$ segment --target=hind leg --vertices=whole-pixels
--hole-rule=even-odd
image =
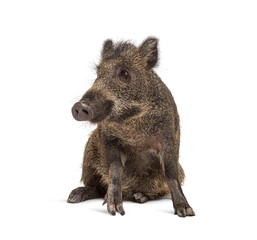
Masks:
[[[83,169],[82,179],[81,179],[84,184],[84,187],[79,187],[71,191],[71,192],[67,200],[68,203],[76,203],[96,198],[100,198],[104,197],[105,192],[106,192],[101,185],[99,181],[100,177],[96,175],[90,166],[84,166]]]
[[[79,187],[71,191],[71,192],[67,200],[68,203],[77,203],[91,199],[98,198],[104,197],[103,196],[96,187],[90,186],[91,187],[88,186],[84,187]]]
[[[100,182],[100,177],[94,172],[90,166],[84,166],[83,168],[82,179],[81,179],[84,184],[84,187],[79,187],[71,191],[71,192],[67,200],[68,203],[76,203],[96,198],[103,198],[106,191],[101,185]]]
[[[98,139],[96,133],[97,133],[96,129],[91,135],[89,139],[85,148],[83,161],[82,168],[82,172],[81,181],[83,182],[84,186],[85,187],[79,187],[71,191],[71,192],[67,200],[68,203],[76,203],[84,201],[89,199],[100,198],[104,197],[104,196],[106,192],[106,187],[105,187],[100,183],[101,179],[101,177],[96,171],[96,167],[100,165],[99,155],[100,157],[100,155],[98,151]]]

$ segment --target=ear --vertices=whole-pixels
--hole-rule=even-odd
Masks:
[[[158,39],[153,37],[149,37],[143,42],[139,48],[140,53],[144,60],[146,69],[150,69],[153,68],[156,64],[158,60],[158,49],[157,47],[158,43]]]
[[[103,43],[103,47],[101,55],[102,59],[105,59],[111,56],[113,51],[113,44],[112,40],[108,39]]]

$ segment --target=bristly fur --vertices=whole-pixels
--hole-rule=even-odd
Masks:
[[[121,200],[131,200],[142,203],[152,199],[157,199],[171,193],[174,208],[177,215],[182,217],[195,215],[186,199],[181,188],[184,177],[184,172],[179,162],[180,130],[179,117],[176,104],[170,91],[153,70],[158,61],[158,39],[150,36],[138,47],[128,41],[122,41],[115,44],[110,39],[104,42],[101,54],[101,60],[97,68],[97,77],[93,85],[82,97],[80,101],[73,106],[78,105],[86,112],[90,110],[90,119],[88,114],[86,120],[97,124],[97,128],[91,134],[85,148],[81,180],[85,187],[72,190],[67,202],[78,202],[93,198],[105,196],[108,212],[113,215],[117,212],[125,214]]]

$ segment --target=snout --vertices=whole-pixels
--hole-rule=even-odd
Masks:
[[[93,112],[92,108],[88,105],[84,103],[80,102],[76,102],[72,108],[72,114],[74,118],[78,121],[88,121],[92,120],[93,116]]]

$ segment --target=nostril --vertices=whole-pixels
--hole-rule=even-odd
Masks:
[[[93,116],[93,110],[90,106],[80,103],[82,102],[76,102],[72,108],[72,114],[75,119],[79,121],[91,121],[91,120]]]
[[[87,115],[89,114],[87,110],[83,109],[82,111]]]

